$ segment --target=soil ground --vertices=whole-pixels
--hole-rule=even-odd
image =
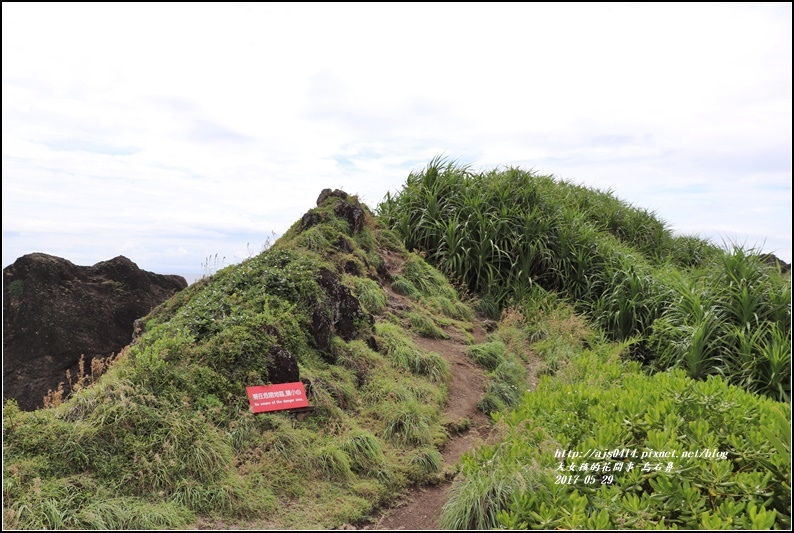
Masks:
[[[470,421],[469,428],[462,432],[452,435],[441,451],[445,464],[454,466],[465,452],[472,450],[487,439],[491,426],[489,419],[477,408],[477,403],[483,395],[486,380],[483,369],[475,365],[465,354],[467,345],[456,339],[441,340],[421,338],[414,340],[421,348],[438,353],[450,363],[451,377],[449,388],[449,400],[445,414],[448,420],[454,424],[466,419]],[[379,520],[367,529],[412,530],[437,529],[442,507],[447,502],[451,481],[447,481],[438,485],[414,487],[409,492],[398,507],[384,511]],[[475,342],[482,342],[486,334],[479,323],[474,331]]]
[[[444,462],[450,468],[455,465],[464,453],[487,441],[492,427],[490,420],[478,409],[477,404],[484,394],[487,381],[484,369],[473,363],[466,354],[468,344],[448,329],[449,339],[414,338],[414,342],[422,349],[437,353],[447,360],[450,366],[451,376],[448,392],[449,398],[444,415],[452,427],[459,427],[460,422],[469,419],[468,429],[451,435],[441,451]],[[437,530],[441,511],[448,498],[452,483],[451,479],[436,485],[412,487],[395,507],[383,510],[375,523],[368,525],[364,529],[409,530]],[[475,343],[484,342],[486,334],[481,320],[475,318],[473,334]],[[386,287],[390,306],[398,307],[403,304],[405,298]],[[401,264],[389,264],[387,259],[387,266],[392,274],[400,270]]]

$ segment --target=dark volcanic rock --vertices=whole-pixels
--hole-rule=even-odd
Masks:
[[[355,276],[360,276],[361,273],[357,263],[353,260],[349,260],[344,263],[343,271],[348,274]]]
[[[334,207],[334,215],[347,221],[350,228],[350,234],[354,235],[360,231],[363,226],[365,218],[365,212],[355,199],[355,196],[350,203],[347,199],[351,198],[346,192],[339,190],[324,189],[320,194],[317,200],[317,206],[319,207],[330,198],[337,198],[339,199]],[[312,226],[324,221],[321,215],[312,211],[308,211],[302,218],[299,232],[304,231]]]
[[[299,381],[299,370],[297,360],[293,354],[281,346],[273,346],[270,350],[267,365],[268,377],[268,381],[273,384],[286,383],[291,383]]]
[[[335,332],[346,341],[353,340],[357,334],[356,322],[365,319],[366,315],[359,302],[345,285],[341,284],[338,275],[324,267],[320,272],[319,284],[329,297],[328,303],[330,310]]]
[[[346,253],[352,253],[354,250],[351,242],[346,238],[342,235],[339,235],[337,242],[337,247],[342,251]]]
[[[362,308],[359,302],[345,285],[341,283],[338,275],[330,270],[323,268],[320,272],[318,283],[327,296],[327,301],[315,303],[309,325],[309,330],[317,347],[326,357],[330,362],[334,362],[333,357],[329,350],[332,331],[347,341],[355,339],[358,333],[357,323],[367,319],[373,320]]]
[[[351,235],[354,235],[360,231],[363,225],[365,217],[365,213],[360,206],[351,204],[344,201],[339,201],[339,203],[335,206],[334,211],[337,216],[346,220],[349,224]]]
[[[322,216],[320,213],[309,211],[302,216],[300,230],[299,228],[299,233],[304,231],[324,221]]]
[[[308,328],[309,332],[313,339],[316,347],[323,353],[329,353],[333,322],[327,311],[323,309],[321,303],[316,303],[313,309]]]
[[[774,267],[775,266],[779,267],[782,274],[787,274],[791,269],[791,264],[787,263],[773,254],[771,252],[767,254],[762,254],[760,257],[762,261]]]
[[[331,189],[323,189],[318,197],[316,204],[319,208],[329,197],[337,197],[343,200],[347,199],[349,195],[345,192],[338,189],[332,191]]]
[[[66,369],[75,377],[80,356],[85,355],[86,370],[94,357],[106,357],[118,352],[132,341],[135,319],[146,315],[156,306],[187,286],[186,280],[180,276],[156,274],[139,269],[135,263],[122,256],[87,267],[78,266],[62,258],[35,252],[22,257],[3,271],[3,397],[16,399],[22,409],[31,410],[41,406],[43,397],[65,380]]]
[[[376,270],[381,279],[382,279],[388,283],[391,283],[393,279],[390,273],[386,264],[385,260],[381,257],[381,262],[377,265]]]

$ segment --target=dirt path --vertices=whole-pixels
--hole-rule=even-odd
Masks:
[[[454,428],[467,418],[470,422],[467,430],[451,435],[441,451],[444,462],[448,465],[456,464],[464,452],[472,450],[479,444],[484,442],[490,431],[491,425],[488,419],[477,407],[477,403],[484,393],[486,379],[483,369],[472,363],[465,353],[467,346],[460,340],[452,339],[442,340],[419,338],[414,340],[421,348],[438,353],[450,363],[451,379],[449,386],[449,401],[444,414]],[[446,503],[451,485],[451,480],[438,485],[412,488],[398,507],[386,510],[376,524],[366,529],[415,530],[424,530],[437,529],[442,507]],[[474,331],[475,341],[479,343],[483,341],[485,333],[481,325],[477,324]]]
[[[464,453],[484,442],[490,432],[491,424],[487,417],[476,406],[485,391],[486,378],[482,368],[477,366],[467,357],[465,351],[468,346],[459,340],[453,339],[440,340],[419,338],[414,340],[420,348],[437,353],[449,362],[452,377],[449,386],[449,401],[444,414],[454,427],[467,418],[470,422],[467,429],[451,436],[441,451],[445,464],[454,465]],[[412,488],[398,507],[386,510],[377,523],[366,529],[396,529],[415,530],[438,529],[438,520],[441,515],[441,509],[447,501],[448,493],[452,483],[448,481],[439,485]],[[482,342],[485,337],[485,331],[478,324],[474,331],[475,342]]]
[[[452,434],[441,450],[445,465],[454,466],[465,452],[472,450],[487,439],[491,429],[491,422],[477,407],[477,402],[483,397],[487,380],[484,370],[472,362],[466,354],[468,346],[456,331],[449,329],[450,339],[415,338],[414,342],[421,348],[441,355],[450,364],[451,376],[448,391],[448,402],[444,414],[449,427],[466,427],[459,432]],[[377,522],[366,527],[367,529],[412,530],[428,530],[437,529],[442,507],[446,503],[452,480],[433,486],[412,487],[397,507],[384,510]],[[399,309],[407,303],[407,298],[394,292],[386,286],[390,307]],[[487,333],[476,319],[473,334],[476,343],[483,342]],[[392,275],[400,270],[401,262],[397,264],[386,262]]]

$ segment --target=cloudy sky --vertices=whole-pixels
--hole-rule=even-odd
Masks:
[[[148,271],[198,276],[217,265],[235,263],[259,251],[269,235],[282,233],[311,206],[322,188],[343,188],[375,208],[386,192],[399,190],[407,175],[440,153],[481,170],[510,164],[613,192],[620,198],[655,211],[677,232],[764,248],[791,262],[792,4],[613,5],[459,4],[418,5],[18,4],[2,3],[2,149],[3,267],[29,252],[46,252],[85,266],[123,254]]]

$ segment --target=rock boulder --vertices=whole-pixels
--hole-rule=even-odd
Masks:
[[[76,377],[81,356],[85,356],[85,368],[90,370],[93,357],[109,357],[131,343],[135,320],[146,315],[155,307],[188,285],[182,276],[156,274],[142,270],[130,260],[122,256],[90,266],[78,266],[65,259],[41,253],[33,253],[21,257],[3,271],[3,397],[16,399],[21,409],[30,410],[42,406],[44,396],[65,380],[67,369]]]

